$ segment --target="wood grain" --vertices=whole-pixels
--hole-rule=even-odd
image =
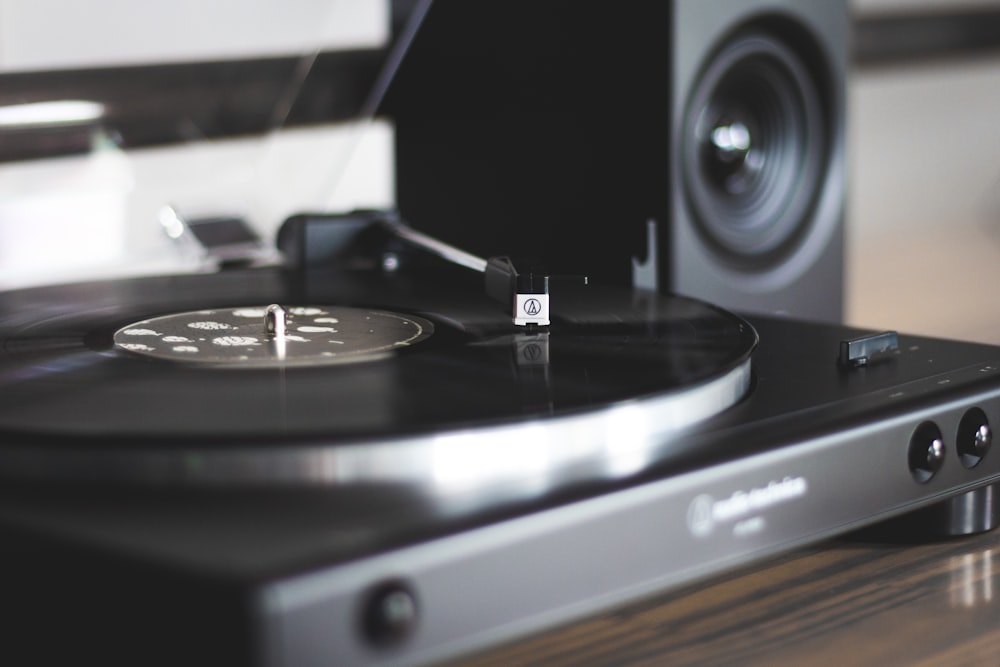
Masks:
[[[638,602],[593,618],[471,656],[452,664],[485,666],[532,665],[560,666],[637,665],[817,665],[950,665],[995,664],[1000,657],[1000,532],[927,544],[873,544],[850,539],[836,540],[698,585]]]

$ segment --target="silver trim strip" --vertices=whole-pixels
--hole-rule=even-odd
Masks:
[[[124,481],[131,483],[209,485],[255,484],[335,486],[360,482],[407,484],[435,495],[470,494],[495,501],[498,488],[515,496],[548,491],[573,480],[622,477],[639,471],[671,447],[673,435],[734,405],[748,393],[751,376],[751,362],[749,357],[733,369],[702,384],[669,393],[630,400],[591,411],[563,416],[384,440],[297,446],[216,447],[109,449],[88,446],[61,450],[24,445],[0,447],[0,477],[31,480]]]

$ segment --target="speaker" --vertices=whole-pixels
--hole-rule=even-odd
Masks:
[[[813,319],[839,321],[843,310],[845,82],[848,19],[846,3],[827,0],[625,0],[617,2],[586,0],[434,0],[386,96],[382,109],[395,123],[397,204],[403,217],[419,229],[484,256],[506,254],[539,260],[551,273],[586,274],[594,280],[683,293],[743,312],[786,313]]]

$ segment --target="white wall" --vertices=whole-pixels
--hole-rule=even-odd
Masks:
[[[136,0],[0,0],[0,72],[170,62],[263,56],[304,54],[320,48],[343,48],[383,44],[388,32],[388,1],[382,0]]]
[[[852,78],[849,120],[851,157],[848,226],[848,319],[860,325],[1000,343],[1000,307],[996,301],[1000,281],[1000,58],[857,71]]]

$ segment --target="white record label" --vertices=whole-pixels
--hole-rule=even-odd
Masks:
[[[184,312],[145,320],[131,324],[117,331],[114,336],[115,347],[129,353],[188,363],[243,367],[327,364],[376,358],[425,339],[433,333],[433,324],[424,319],[392,312],[342,307],[294,306],[285,308],[273,305],[265,307],[250,307]]]

